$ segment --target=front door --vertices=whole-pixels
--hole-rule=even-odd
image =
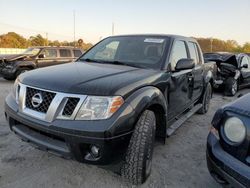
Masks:
[[[56,49],[52,49],[48,48],[50,49],[44,49],[40,52],[40,56],[42,54],[45,56],[42,58],[38,58],[37,60],[37,64],[39,68],[49,66],[58,64],[57,63],[57,51]]]
[[[169,89],[168,94],[170,96],[165,96],[169,98],[168,109],[168,120],[173,120],[171,119],[175,117],[181,113],[190,105],[192,100],[191,101],[193,90],[193,83],[194,85],[193,79],[194,77],[192,69],[189,70],[175,71],[175,67],[177,62],[181,59],[186,58],[188,58],[187,47],[186,43],[184,41],[178,40],[174,42],[171,52],[170,60],[172,73],[170,87],[169,85],[168,91]]]

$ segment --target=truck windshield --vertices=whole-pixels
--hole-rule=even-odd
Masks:
[[[118,37],[110,37],[105,39],[99,43],[81,57],[78,61],[84,61],[102,63],[107,63],[123,65],[130,66],[146,68],[152,68],[156,69],[159,68],[163,60],[163,55],[165,50],[166,42],[168,41],[166,37],[129,36],[122,36]]]
[[[40,49],[38,48],[29,48],[22,53],[23,54],[37,55],[40,51]]]

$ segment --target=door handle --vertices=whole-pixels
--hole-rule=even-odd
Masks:
[[[188,74],[188,81],[192,81],[194,77],[194,75],[192,74]]]

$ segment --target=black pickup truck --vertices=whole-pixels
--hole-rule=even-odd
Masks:
[[[109,164],[122,158],[121,174],[135,184],[144,183],[151,171],[153,148],[155,138],[160,141],[165,142],[166,137],[170,136],[187,119],[196,112],[203,114],[207,112],[212,92],[213,76],[209,67],[205,65],[200,47],[194,39],[173,35],[126,35],[108,37],[97,44],[88,51],[74,63],[67,64],[30,71],[20,75],[15,82],[13,92],[8,95],[5,102],[5,110],[10,129],[25,141],[35,144],[40,149],[51,152],[66,158],[72,158],[82,162],[94,164]]]

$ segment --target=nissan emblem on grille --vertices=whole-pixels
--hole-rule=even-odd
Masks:
[[[31,100],[32,106],[35,108],[39,107],[39,106],[43,101],[43,99],[41,93],[37,93],[34,95],[33,96]]]

